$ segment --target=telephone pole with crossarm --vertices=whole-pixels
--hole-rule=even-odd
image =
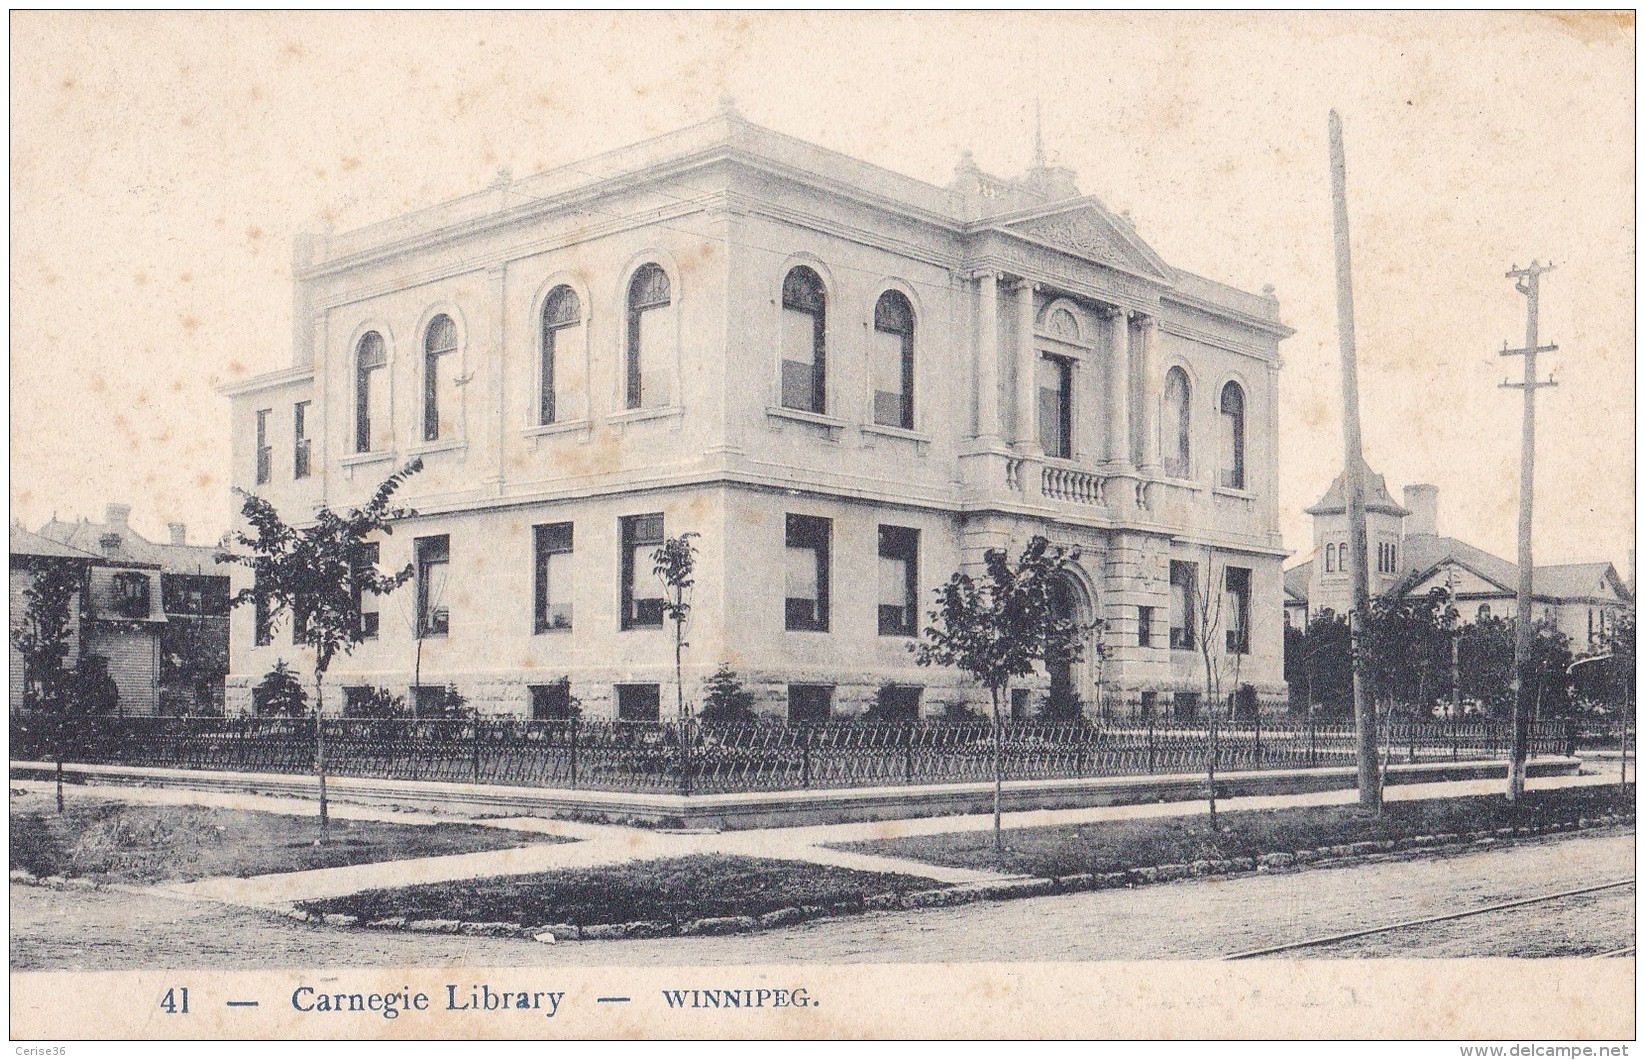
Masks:
[[[1507,792],[1510,803],[1523,799],[1528,752],[1530,720],[1535,691],[1534,661],[1532,525],[1535,437],[1535,396],[1538,389],[1555,386],[1553,379],[1537,381],[1537,354],[1557,351],[1557,345],[1538,346],[1538,318],[1541,275],[1552,270],[1553,264],[1542,265],[1533,260],[1527,268],[1513,267],[1505,276],[1516,280],[1515,288],[1528,299],[1525,347],[1509,350],[1505,342],[1500,356],[1523,356],[1524,375],[1522,383],[1502,382],[1501,387],[1523,391],[1522,446],[1518,537],[1519,575],[1517,593],[1513,690],[1512,743]]]

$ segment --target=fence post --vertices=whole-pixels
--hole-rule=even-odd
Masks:
[[[1451,734],[1451,750],[1453,763],[1459,760],[1459,718],[1460,712],[1453,703]]]
[[[1152,774],[1155,770],[1155,743],[1154,716],[1150,712],[1147,723],[1147,761],[1146,772]]]
[[[1311,768],[1317,766],[1317,744],[1315,715],[1310,704],[1310,709],[1308,717],[1308,761]]]
[[[1416,759],[1417,723],[1414,718],[1409,722],[1408,737],[1408,763],[1414,763]]]
[[[1261,769],[1263,764],[1262,757],[1261,730],[1261,713],[1259,704],[1256,709],[1255,716],[1254,740],[1255,758],[1254,768]]]
[[[912,784],[914,776],[913,767],[913,745],[917,730],[918,722],[903,729],[904,743],[905,773],[905,782]]]
[[[481,723],[477,710],[471,721],[472,730],[471,745],[471,768],[472,782],[477,785],[480,783],[480,746],[481,742],[480,731]]]
[[[570,719],[569,736],[569,784],[572,789],[577,788],[577,762],[579,717],[574,713]]]
[[[811,725],[803,724],[801,728],[802,758],[802,788],[809,788],[811,768],[810,755],[810,737]]]

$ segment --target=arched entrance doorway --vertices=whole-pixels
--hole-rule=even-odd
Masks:
[[[1089,633],[1084,638],[1084,650],[1077,661],[1068,657],[1050,657],[1045,661],[1050,684],[1042,716],[1047,720],[1074,720],[1082,714],[1084,707],[1083,696],[1087,683],[1085,676],[1092,647]],[[1081,630],[1092,627],[1094,610],[1089,594],[1078,578],[1066,572],[1052,581],[1048,592],[1053,615],[1059,620],[1073,621]]]

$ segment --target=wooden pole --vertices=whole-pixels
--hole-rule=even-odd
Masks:
[[[1556,347],[1538,347],[1538,320],[1540,275],[1553,267],[1533,261],[1526,269],[1513,268],[1505,275],[1516,280],[1516,289],[1527,298],[1526,340],[1523,350],[1502,349],[1502,356],[1524,356],[1524,382],[1501,384],[1506,388],[1523,390],[1521,471],[1518,528],[1518,576],[1515,630],[1515,663],[1513,685],[1512,739],[1508,777],[1507,798],[1511,803],[1523,799],[1532,705],[1534,631],[1533,594],[1532,523],[1535,435],[1535,390],[1554,385],[1552,381],[1536,382],[1536,359],[1538,352],[1552,352]]]
[[[1334,109],[1329,114],[1330,157],[1333,199],[1339,341],[1341,364],[1345,464],[1343,480],[1348,527],[1348,568],[1351,578],[1353,606],[1349,617],[1353,660],[1353,694],[1360,807],[1381,813],[1381,787],[1377,761],[1376,718],[1369,669],[1362,641],[1370,611],[1366,518],[1364,504],[1364,465],[1360,429],[1351,262],[1346,191],[1345,159],[1340,119]]]

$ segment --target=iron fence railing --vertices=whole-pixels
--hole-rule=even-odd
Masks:
[[[951,783],[992,779],[996,730],[988,723],[869,723],[850,720],[807,725],[770,721],[737,724],[473,719],[457,720],[325,718],[321,732],[312,718],[96,717],[77,719],[61,747],[65,759],[84,763],[298,774],[314,771],[317,737],[323,737],[326,772],[335,776],[637,792],[717,793]],[[999,727],[1000,770],[1006,779],[1044,779],[1196,772],[1206,769],[1212,734],[1206,724],[1113,722],[1009,723]],[[1353,763],[1354,727],[1285,717],[1217,724],[1216,768],[1221,771],[1303,768]],[[1507,757],[1510,729],[1500,721],[1441,722],[1392,720],[1378,734],[1385,757],[1396,764]],[[12,758],[56,758],[54,728],[26,715],[12,715]],[[1576,731],[1570,722],[1553,720],[1532,725],[1532,754],[1572,754]]]

